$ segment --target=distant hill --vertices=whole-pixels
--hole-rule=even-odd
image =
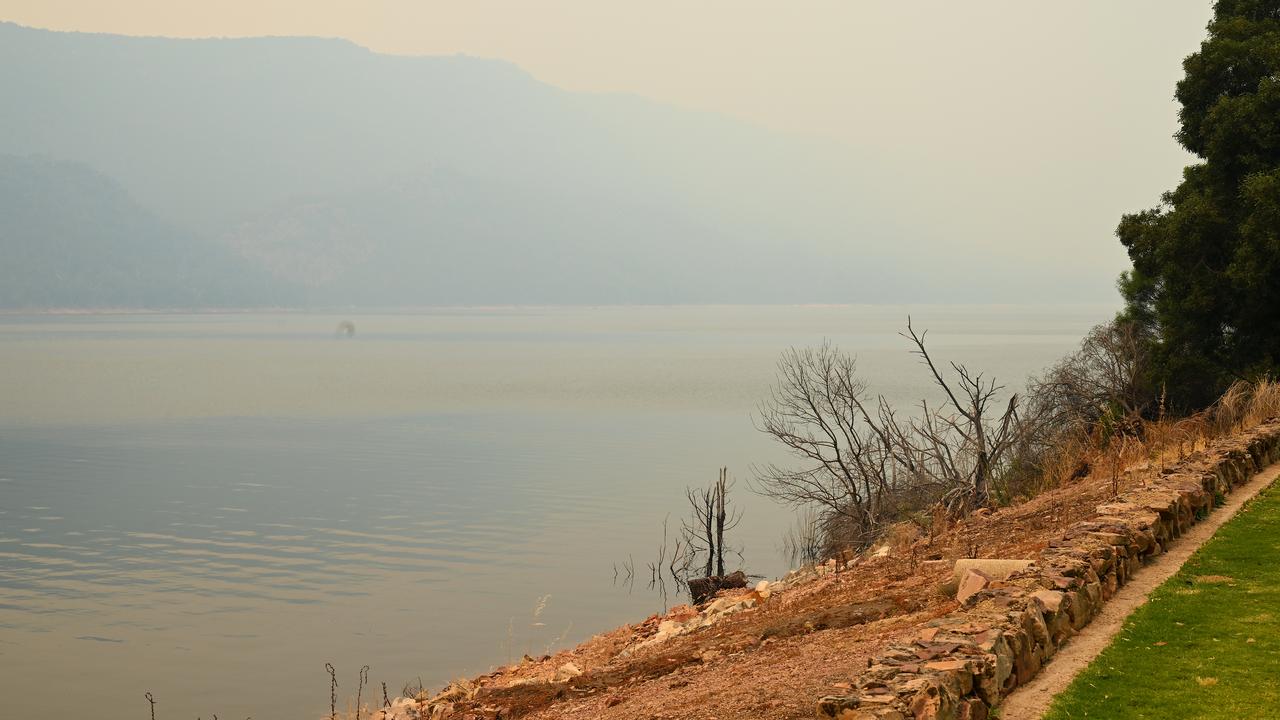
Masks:
[[[39,158],[0,155],[0,304],[3,308],[122,308],[187,308],[273,305],[297,300],[273,287],[266,276],[221,244],[199,239],[177,229],[140,207],[118,184],[82,165]]]
[[[482,180],[440,170],[404,176],[360,191],[287,204],[235,224],[222,236],[224,241],[257,266],[302,289],[310,303],[324,305],[350,303],[355,305],[533,303],[715,302],[726,298],[779,297],[776,287],[760,286],[761,278],[781,278],[789,259],[775,248],[743,249],[743,235],[709,221],[705,214],[668,204],[631,200],[584,190],[572,195],[557,188]],[[802,282],[800,267],[791,271]]]
[[[209,238],[270,277],[277,297],[324,305],[498,303],[887,301],[926,298],[930,282],[909,283],[901,272],[913,250],[908,238],[896,237],[878,200],[874,174],[843,149],[768,132],[716,115],[683,111],[629,96],[568,93],[540,82],[508,63],[464,57],[400,57],[375,54],[345,41],[304,38],[180,40],[41,31],[0,22],[0,152],[79,162],[114,180],[177,244]],[[80,200],[79,212],[122,213],[115,199]],[[158,302],[163,284],[131,291]],[[33,265],[51,271],[62,254]],[[257,302],[248,285],[239,305]],[[168,256],[161,254],[135,265],[157,265]],[[139,251],[143,245],[119,244],[120,253]],[[86,233],[59,242],[95,241]],[[33,226],[17,230],[34,243]]]

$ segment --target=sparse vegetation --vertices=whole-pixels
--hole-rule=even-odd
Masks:
[[[1003,385],[959,364],[950,364],[956,380],[948,380],[928,353],[923,332],[917,333],[908,321],[906,337],[945,400],[939,406],[922,400],[915,413],[907,418],[881,396],[873,398],[868,384],[858,375],[856,360],[830,343],[785,352],[778,364],[778,383],[760,410],[760,427],[803,461],[799,467],[771,465],[756,469],[755,490],[801,510],[799,524],[783,540],[784,549],[795,559],[811,562],[880,541],[894,524],[907,522],[934,535],[943,526],[979,507],[1010,504],[1099,472],[1109,475],[1113,495],[1121,492],[1122,476],[1133,468],[1150,467],[1162,471],[1168,462],[1184,459],[1211,440],[1280,413],[1280,392],[1273,380],[1237,381],[1211,407],[1184,417],[1170,417],[1165,391],[1150,384],[1149,338],[1140,327],[1123,319],[1095,327],[1082,341],[1080,347],[1039,376],[1029,379],[1026,393],[1002,395]]]
[[[798,512],[793,524],[784,534],[782,539],[781,550],[793,566],[806,566],[814,564],[821,559],[824,547],[824,543],[821,528],[821,515],[814,507],[803,508]]]
[[[1079,347],[1030,383],[1031,413],[1039,423],[1061,426],[1076,426],[1089,432],[1098,431],[1106,432],[1123,431],[1132,423],[1147,415],[1156,393],[1149,384],[1150,362],[1145,332],[1133,322],[1119,320],[1095,326],[1082,340]]]
[[[729,496],[734,484],[730,479],[727,467],[721,467],[716,480],[702,488],[686,488],[687,513],[673,539],[669,530],[669,518],[663,518],[662,537],[654,560],[648,563],[648,589],[657,591],[661,596],[664,612],[668,606],[667,577],[672,580],[678,594],[686,591],[695,605],[722,588],[742,586],[747,581],[744,571],[726,572],[726,557],[735,555],[742,561],[741,548],[736,549],[727,542],[728,533],[737,527],[742,518],[741,511],[733,506]],[[629,556],[626,560],[613,565],[613,582],[633,589],[637,574],[633,557]]]
[[[918,413],[906,418],[882,396],[872,399],[867,385],[858,374],[856,360],[831,344],[785,352],[778,365],[778,384],[759,410],[761,430],[778,440],[804,463],[798,468],[773,464],[756,468],[756,490],[797,508],[817,508],[825,555],[845,547],[862,548],[877,539],[890,524],[906,519],[912,513],[939,503],[955,516],[989,504],[993,489],[1017,465],[1027,426],[1019,420],[1019,395],[1000,396],[1004,389],[996,380],[952,362],[953,379],[949,380],[934,361],[925,344],[925,332],[916,332],[909,320],[905,336],[945,399],[939,406],[922,399]]]

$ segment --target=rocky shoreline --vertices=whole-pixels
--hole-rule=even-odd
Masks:
[[[441,691],[394,699],[388,706],[363,712],[370,720],[594,720],[715,718],[719,720],[835,718],[846,720],[982,720],[1014,689],[1033,678],[1063,642],[1085,626],[1143,562],[1160,554],[1188,528],[1211,513],[1216,503],[1280,456],[1280,419],[1209,442],[1207,447],[1166,468],[1138,467],[1124,472],[1117,495],[1113,477],[1090,477],[1009,507],[975,513],[941,533],[900,538],[865,554],[844,556],[750,588],[723,590],[701,607],[679,605],[636,624],[621,626],[554,655],[531,657],[474,678],[455,681]]]
[[[967,569],[959,584],[960,609],[929,623],[909,642],[889,645],[854,681],[851,694],[821,698],[817,706],[817,717],[846,720],[984,720],[1012,690],[1026,683],[1054,656],[1059,645],[1090,622],[1102,606],[1143,562],[1159,554],[1191,526],[1208,515],[1225,495],[1280,458],[1280,422],[1273,421],[1239,435],[1215,441],[1205,453],[1168,468],[1148,485],[1122,493],[1113,501],[1096,507],[1096,517],[1076,523],[1047,547],[1037,561],[1000,579],[977,569]]]

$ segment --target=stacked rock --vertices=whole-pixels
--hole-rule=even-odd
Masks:
[[[1204,455],[1169,468],[1146,486],[1127,491],[1054,539],[1037,560],[1000,578],[977,568],[966,569],[959,579],[961,608],[926,625],[910,643],[890,645],[856,677],[849,695],[824,697],[817,703],[817,717],[845,720],[983,720],[1011,690],[1028,682],[1055,653],[1061,644],[1090,622],[1100,609],[1146,560],[1159,554],[1191,526],[1208,515],[1218,500],[1280,458],[1280,421],[1270,421],[1249,432],[1214,442]]]

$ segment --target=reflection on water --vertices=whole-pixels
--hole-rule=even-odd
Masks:
[[[750,464],[779,457],[751,424],[752,405],[765,393],[779,350],[831,337],[857,353],[873,387],[900,401],[921,394],[923,381],[895,330],[906,310],[854,308],[626,308],[622,309],[473,310],[359,317],[360,334],[336,341],[334,317],[270,315],[0,318],[0,674],[19,689],[6,702],[17,715],[70,712],[89,696],[104,719],[139,717],[150,689],[163,716],[319,718],[328,700],[324,662],[336,664],[342,690],[368,662],[372,680],[397,688],[412,677],[431,685],[612,626],[660,609],[660,599],[611,587],[612,564],[657,549],[663,516],[679,512],[684,485],[708,482],[723,463],[744,479]],[[917,308],[941,354],[981,365],[1014,382],[1067,349],[1106,309]],[[786,570],[775,546],[791,517],[738,484],[746,515],[740,535],[751,571],[772,576]],[[533,606],[548,593],[547,606],[535,623]]]

